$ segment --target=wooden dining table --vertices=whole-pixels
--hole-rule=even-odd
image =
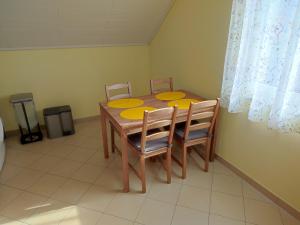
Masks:
[[[121,144],[120,149],[122,160],[122,164],[123,192],[129,192],[129,171],[128,156],[127,139],[128,135],[136,133],[141,132],[143,123],[143,120],[130,120],[122,118],[119,114],[125,109],[118,108],[114,108],[108,107],[107,102],[99,102],[100,110],[101,123],[102,131],[102,135],[104,151],[104,156],[107,160],[109,157],[108,141],[107,126],[107,122],[114,126],[114,130],[120,135],[120,140]],[[163,108],[168,107],[168,101],[163,101],[156,98],[155,95],[136,96],[136,98],[143,100],[144,102],[143,106],[153,107],[158,108]],[[187,118],[188,109],[179,109],[176,118],[176,123],[185,122]],[[214,159],[215,146],[216,140],[216,125],[215,125],[212,139],[210,160]],[[185,90],[177,90],[186,93],[185,98],[196,99],[200,101],[206,100],[204,98]]]

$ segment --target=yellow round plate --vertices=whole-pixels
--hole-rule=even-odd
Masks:
[[[107,105],[112,108],[132,108],[140,106],[144,104],[144,101],[140,99],[132,98],[123,98],[125,99],[120,99],[109,101]]]
[[[172,107],[173,106],[177,105],[178,107],[178,109],[189,109],[189,107],[191,102],[196,103],[194,102],[199,102],[199,100],[193,99],[179,99],[181,100],[177,100],[169,102],[168,101],[168,106]]]
[[[129,109],[123,110],[120,114],[120,116],[125,119],[134,120],[139,120],[143,119],[144,115],[144,111],[146,110],[151,111],[157,109],[153,107],[138,107],[136,108]]]
[[[168,101],[181,99],[185,97],[187,95],[183,92],[175,91],[173,92],[164,92],[160,93],[155,96],[157,99],[162,100]]]

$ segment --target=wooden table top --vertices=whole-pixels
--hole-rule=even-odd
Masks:
[[[112,108],[107,106],[107,102],[100,102],[99,104],[102,109],[106,112],[107,116],[109,116],[111,121],[117,128],[122,129],[128,130],[136,128],[141,128],[142,126],[143,120],[131,120],[125,119],[120,116],[120,114],[124,109],[116,108]],[[146,95],[144,96],[133,97],[135,98],[142,99],[144,102],[144,104],[140,106],[145,106],[159,108],[163,108],[168,107],[168,102],[170,101],[163,101],[156,98],[155,95]],[[196,99],[200,101],[206,100],[202,97],[187,91],[183,90],[177,90],[186,93],[185,99],[186,98]],[[184,119],[180,119],[181,117],[185,117],[186,117],[188,110],[186,109],[179,109],[177,114],[177,118],[178,122],[186,121],[185,120],[185,118]]]

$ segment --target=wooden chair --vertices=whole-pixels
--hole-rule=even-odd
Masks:
[[[173,91],[173,80],[172,78],[169,78],[165,79],[151,79],[150,82],[150,86],[151,94],[154,94],[165,91]],[[167,87],[162,87],[160,86],[167,85]]]
[[[107,100],[108,101],[125,98],[129,98],[133,96],[132,95],[131,83],[129,82],[125,83],[118,83],[110,85],[105,85],[106,96]],[[115,143],[114,128],[112,124],[110,122],[111,136],[111,144],[112,152],[115,152]],[[121,90],[124,89],[127,91],[125,93],[113,95],[112,94],[111,92]]]
[[[131,83],[129,82],[125,83],[118,83],[110,85],[105,85],[105,88],[107,101],[115,100],[117,99],[128,98],[132,97]],[[113,95],[112,97],[111,92],[113,91],[120,90],[123,89],[127,89],[127,92],[122,94]]]
[[[215,100],[210,100],[197,103],[191,103],[188,113],[186,123],[177,124],[175,128],[174,135],[176,141],[180,144],[181,148],[181,161],[172,155],[172,157],[182,168],[182,179],[186,178],[187,156],[187,148],[200,144],[205,146],[205,154],[204,156],[197,151],[204,160],[205,164],[204,171],[208,171],[211,145],[213,131],[215,123],[219,110],[219,99]]]
[[[139,157],[140,167],[140,171],[137,171],[130,163],[129,165],[142,182],[142,192],[146,192],[145,164],[145,159],[163,154],[166,154],[165,161],[163,164],[167,172],[167,183],[171,183],[171,153],[173,137],[176,119],[177,107],[170,107],[151,111],[145,111],[144,114],[142,132],[137,134],[129,135],[128,138],[128,145],[131,150]]]

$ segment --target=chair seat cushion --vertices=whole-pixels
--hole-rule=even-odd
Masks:
[[[189,135],[187,139],[190,140],[206,137],[208,136],[208,129],[202,129],[200,130],[191,131],[190,130]],[[175,133],[175,135],[181,138],[184,138],[185,123],[181,123],[177,125],[176,125],[174,133]]]
[[[149,152],[157,150],[164,147],[168,147],[168,137],[163,137],[165,138],[155,139],[157,140],[148,141],[146,142],[145,151],[145,152]],[[135,134],[128,136],[128,140],[130,144],[132,144],[136,149],[141,150],[141,133],[137,133],[139,134]]]

